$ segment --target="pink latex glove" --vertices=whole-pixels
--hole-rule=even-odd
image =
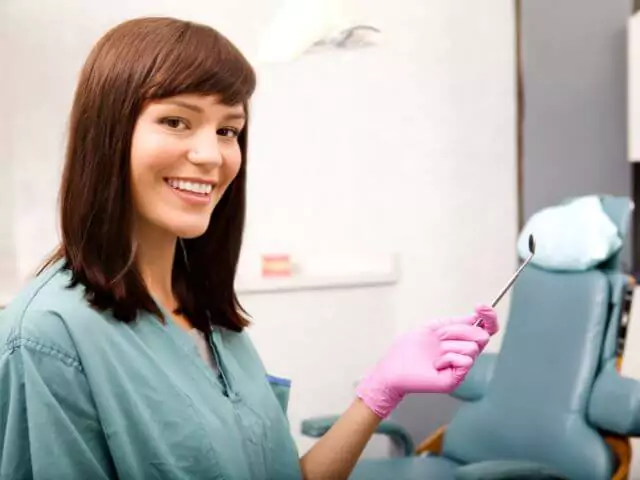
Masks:
[[[439,320],[405,334],[396,340],[386,355],[364,379],[358,386],[356,394],[375,414],[384,419],[391,413],[408,393],[449,393],[461,384],[477,357],[486,346],[491,336],[498,331],[497,315],[491,307],[478,306],[473,315],[467,317]],[[473,326],[479,318],[483,320],[478,326]]]

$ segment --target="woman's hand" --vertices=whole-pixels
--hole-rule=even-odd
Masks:
[[[396,340],[387,354],[358,386],[357,395],[378,417],[385,419],[408,393],[450,393],[462,382],[479,354],[483,351],[491,336],[498,331],[497,315],[491,307],[482,306],[475,309],[475,314],[467,317],[441,320],[436,321],[405,334]],[[479,326],[473,326],[480,319]]]

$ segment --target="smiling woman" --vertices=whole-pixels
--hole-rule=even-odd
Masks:
[[[232,290],[245,216],[246,117],[249,99],[255,88],[255,73],[241,53],[224,37],[209,27],[163,18],[129,20],[110,31],[99,41],[88,58],[76,90],[61,195],[62,245],[51,260],[65,259],[75,281],[86,286],[90,302],[99,309],[111,309],[117,319],[132,321],[140,308],[159,316],[160,312],[153,298],[193,319],[194,326],[205,330],[211,313],[217,324],[237,330],[248,323]],[[177,192],[168,184],[167,180],[215,184],[208,199],[198,198],[184,191]],[[151,266],[164,264],[173,274],[150,274]],[[172,255],[177,237],[181,238],[186,255]],[[163,246],[150,248],[145,238],[164,238]],[[187,276],[185,257],[189,259],[190,270]],[[154,261],[133,261],[152,257]]]
[[[212,28],[171,18],[140,18],[116,26],[96,44],[84,66],[74,98],[61,192],[61,245],[39,273],[0,315],[0,478],[106,479],[188,478],[247,479],[346,478],[379,422],[410,392],[451,392],[462,380],[497,328],[495,311],[480,308],[466,318],[441,320],[404,335],[361,383],[355,400],[338,422],[315,447],[299,459],[284,410],[269,383],[269,377],[245,330],[249,319],[237,300],[234,285],[245,215],[248,104],[255,87],[255,73],[245,58],[228,40]],[[482,317],[482,328],[473,325]]]

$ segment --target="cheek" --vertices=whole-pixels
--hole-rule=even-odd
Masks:
[[[157,135],[148,135],[138,139],[134,138],[131,153],[131,171],[141,175],[148,175],[159,172],[170,167],[179,157],[179,153],[174,145]]]
[[[225,183],[227,186],[234,180],[238,173],[241,167],[242,163],[242,154],[240,148],[236,144],[236,147],[225,153],[224,158],[224,167]]]
[[[168,172],[180,157],[180,152],[176,145],[164,136],[153,132],[147,129],[142,128],[134,132],[131,151],[131,177],[134,194],[138,197],[144,197],[149,190],[157,186],[162,182],[163,176],[163,172]]]

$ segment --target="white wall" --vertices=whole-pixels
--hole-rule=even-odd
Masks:
[[[489,301],[513,268],[513,244],[515,237],[515,205],[514,105],[512,19],[509,1],[466,2],[404,0],[397,2],[360,2],[363,19],[383,29],[387,43],[378,49],[310,56],[295,64],[261,70],[261,86],[256,99],[255,123],[266,128],[253,128],[252,191],[253,201],[249,244],[282,234],[291,246],[306,250],[339,249],[402,252],[404,282],[398,305],[402,327],[424,320],[425,315],[464,313],[475,301]]]
[[[627,331],[625,339],[625,347],[624,354],[620,370],[622,376],[634,379],[640,381],[640,286],[634,289],[629,317],[627,321]],[[640,438],[631,438],[632,454],[632,460],[630,468],[630,479],[635,479],[640,478],[640,457],[637,453],[640,449]]]
[[[10,110],[7,109],[5,115],[0,116],[0,172],[4,180],[4,188],[0,189],[0,222],[2,226],[0,238],[0,292],[11,288],[12,279],[16,276],[16,263],[12,261],[15,257],[15,243],[12,235],[14,194],[11,181],[13,173],[11,158],[12,136],[11,130],[12,126]],[[9,23],[2,20],[6,17],[7,4],[0,3],[0,65],[7,65],[10,53],[9,30]],[[0,100],[4,101],[9,95],[5,94],[13,84],[8,77],[9,70],[0,66]]]
[[[627,98],[627,152],[628,160],[632,162],[640,162],[640,143],[638,134],[640,122],[640,97],[638,89],[640,74],[640,13],[636,12],[628,19],[627,30]]]
[[[341,372],[341,378],[354,377],[379,354],[390,335],[437,315],[466,314],[477,302],[488,302],[511,274],[515,264],[516,220],[514,46],[512,2],[501,0],[453,2],[449,0],[353,0],[348,7],[359,19],[383,30],[383,45],[368,50],[314,54],[291,64],[259,67],[259,87],[255,98],[251,141],[249,211],[245,259],[264,249],[287,248],[302,259],[338,252],[342,255],[399,253],[402,264],[402,281],[394,290],[351,292],[352,297],[340,304],[341,293],[319,293],[248,301],[258,324],[275,326],[271,332],[256,326],[255,339],[270,364],[324,364],[327,372]],[[252,58],[259,43],[259,36],[278,2],[272,0],[224,2],[209,0],[110,2],[4,0],[0,31],[12,47],[5,49],[0,93],[4,111],[11,112],[9,129],[2,131],[3,173],[8,158],[13,162],[13,207],[1,202],[0,219],[13,231],[20,273],[29,271],[55,243],[55,204],[67,116],[77,74],[92,43],[110,26],[128,17],[146,14],[169,14],[208,23],[224,32]],[[315,395],[307,393],[294,398],[293,411],[325,413],[326,405],[345,403],[345,384],[323,379]],[[282,329],[292,328],[297,339],[310,331],[327,352],[319,358],[299,359],[306,350],[292,348]],[[359,332],[358,342],[372,340],[354,365],[354,351],[346,346]],[[506,313],[508,298],[499,309]]]

